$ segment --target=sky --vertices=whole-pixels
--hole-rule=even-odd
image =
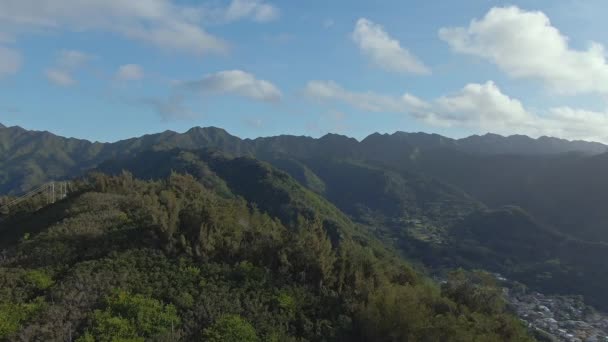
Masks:
[[[608,22],[604,17],[608,10],[608,0],[524,0],[507,2],[488,0],[447,1],[357,0],[157,0],[135,1],[113,0],[0,0],[0,123],[96,141],[112,141],[168,130],[183,132],[194,126],[217,126],[243,138],[289,134],[317,137],[332,132],[361,139],[374,132],[432,132],[456,138],[490,132],[504,135],[525,134],[534,137],[545,135],[574,140],[608,141]]]

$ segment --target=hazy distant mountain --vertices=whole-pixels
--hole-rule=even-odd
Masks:
[[[481,136],[474,136],[457,140],[435,134],[398,132],[393,134],[373,134],[359,142],[352,138],[334,134],[329,134],[318,139],[307,137],[281,136],[243,140],[228,133],[222,129],[212,127],[204,128],[196,127],[184,133],[169,131],[124,140],[113,143],[93,143],[85,140],[60,137],[48,132],[29,131],[19,127],[10,127],[0,126],[0,193],[26,190],[30,187],[46,180],[73,176],[107,159],[128,155],[141,151],[175,148],[215,148],[236,155],[248,155],[286,153],[301,157],[319,155],[387,160],[401,159],[407,156],[413,158],[422,150],[443,148],[476,154],[492,155],[499,154],[532,155],[545,155],[572,152],[587,154],[598,154],[608,151],[608,146],[599,143],[567,140],[544,137],[534,139],[524,136],[516,136],[504,137],[492,134]]]
[[[577,141],[572,141],[544,136],[537,139],[534,139],[524,135],[514,135],[506,137],[494,134],[488,134],[481,136],[476,135],[457,140],[459,147],[464,151],[473,153],[490,154],[509,154],[532,155],[555,154],[571,152],[579,152],[587,154],[600,154],[608,151],[608,146],[597,142]]]

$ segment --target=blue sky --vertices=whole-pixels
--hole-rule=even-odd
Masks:
[[[193,126],[219,126],[242,138],[283,134],[319,136],[331,132],[362,138],[373,132],[416,131],[435,132],[454,137],[486,133],[543,135],[608,142],[608,64],[604,48],[608,43],[608,24],[603,16],[608,10],[605,0],[534,0],[505,2],[488,0],[448,1],[283,1],[261,0],[192,1],[153,0],[138,2],[115,0],[0,0],[0,123],[93,140],[112,141],[167,130],[184,131]]]

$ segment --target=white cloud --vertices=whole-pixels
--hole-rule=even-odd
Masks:
[[[422,110],[423,109],[430,108],[431,106],[430,104],[411,94],[407,93],[405,93],[401,98],[409,107]]]
[[[550,109],[549,115],[552,120],[545,128],[545,134],[550,135],[568,137],[572,139],[578,139],[604,142],[608,144],[608,111],[600,112],[568,107],[559,107]]]
[[[434,112],[429,114],[425,121],[439,125],[466,127],[482,132],[492,132],[504,134],[525,134],[535,137],[544,135],[572,139],[577,139],[608,142],[608,112],[595,112],[567,107],[551,108],[544,111],[536,112],[526,109],[520,101],[505,95],[494,82],[489,81],[484,84],[468,84],[461,90],[453,95],[441,97],[435,101]]]
[[[120,66],[116,74],[115,78],[122,81],[128,81],[139,80],[144,77],[144,71],[142,67],[136,64],[129,64]]]
[[[191,99],[192,94],[203,96],[222,95],[234,95],[243,97],[262,102],[277,102],[281,100],[282,95],[279,89],[269,81],[258,79],[252,74],[239,70],[227,70],[203,76],[201,79],[192,81],[181,81],[175,80],[171,82],[172,92],[170,96],[166,99],[162,98],[146,98],[135,101],[136,104],[143,105],[150,107],[159,114],[163,120],[175,120],[192,119],[200,117],[200,113],[191,110],[187,105],[186,101]]]
[[[439,124],[473,126],[485,130],[501,133],[508,129],[516,129],[528,131],[538,123],[538,119],[526,111],[520,101],[509,97],[501,92],[494,82],[489,81],[484,84],[468,84],[460,91],[452,95],[440,97],[436,101],[436,113],[428,119]]]
[[[415,119],[435,126],[464,128],[482,133],[491,132],[503,134],[525,134],[535,137],[545,135],[571,139],[590,140],[608,142],[608,112],[597,112],[565,107],[553,108],[538,112],[530,111],[518,100],[505,95],[495,83],[491,81],[481,84],[472,83],[465,86],[460,90],[452,94],[440,97],[428,102],[407,93],[400,97],[380,94],[372,92],[354,92],[345,89],[333,81],[310,81],[305,88],[305,94],[314,99],[327,102],[335,101],[345,103],[360,110],[370,112],[407,113]]]
[[[20,70],[22,63],[22,59],[21,55],[18,51],[13,49],[0,46],[0,79],[6,76],[14,74]]]
[[[568,38],[552,25],[549,18],[543,13],[538,11],[527,11],[514,7],[493,8],[480,20],[472,20],[468,27],[441,28],[439,32],[440,38],[448,43],[455,52],[477,56],[489,60],[513,78],[539,79],[552,91],[565,94],[590,93],[608,93],[608,64],[603,46],[592,42],[586,50],[576,50],[570,47]]]
[[[351,106],[364,111],[375,112],[405,112],[416,107],[425,107],[426,103],[410,94],[405,94],[400,97],[396,96],[384,95],[372,92],[358,92],[350,91],[345,89],[334,81],[309,81],[304,91],[307,96],[318,101],[337,101],[346,103]]]
[[[53,69],[49,69],[45,71],[46,78],[51,82],[57,85],[65,87],[71,86],[76,84],[77,82],[70,74],[69,72],[63,70]]]
[[[268,81],[255,78],[252,74],[239,70],[229,70],[207,75],[199,80],[180,83],[180,87],[198,92],[204,95],[213,94],[233,94],[249,98],[254,100],[266,102],[279,102],[282,96],[281,92],[275,85]]]
[[[259,0],[233,0],[227,9],[225,15],[227,21],[232,21],[244,18],[250,18],[255,21],[260,22],[268,22],[277,19],[280,15],[279,9],[269,4]]]
[[[201,27],[199,22],[203,15],[204,9],[200,7],[191,7],[179,6],[167,0],[126,1],[120,0],[91,0],[87,1],[75,0],[42,1],[36,0],[2,0],[0,4],[0,21],[4,27],[8,27],[15,32],[32,32],[52,30],[64,30],[79,31],[94,30],[114,33],[130,39],[139,40],[170,51],[180,51],[198,54],[209,53],[224,53],[229,46],[224,41],[208,33]]]
[[[354,30],[352,34],[352,38],[364,55],[370,59],[372,63],[385,70],[402,73],[429,74],[431,70],[426,66],[406,49],[402,47],[399,41],[393,38],[386,32],[382,26],[376,24],[365,18],[360,18],[357,22]]]

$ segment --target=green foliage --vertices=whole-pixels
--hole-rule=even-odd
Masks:
[[[288,293],[285,291],[280,291],[276,298],[279,308],[284,311],[287,315],[292,316],[295,312],[297,308],[295,299]]]
[[[237,315],[229,315],[221,318],[219,320],[204,331],[203,336],[205,341],[214,342],[257,342],[259,339],[253,326],[248,322]]]
[[[42,310],[45,304],[42,298],[36,298],[33,302],[25,304],[4,303],[0,303],[0,339],[6,339],[18,332],[24,322],[30,319]]]
[[[53,279],[49,275],[42,271],[38,270],[30,270],[25,273],[24,278],[25,281],[33,286],[38,290],[45,290],[52,286],[54,283]]]
[[[144,337],[151,337],[163,335],[171,332],[174,327],[181,323],[174,305],[164,305],[160,301],[137,294],[133,295],[123,291],[117,291],[106,299],[106,310],[96,310],[93,316],[93,328],[90,334],[98,341],[115,341],[116,339],[141,340],[143,341]]]
[[[137,330],[133,322],[126,318],[123,318],[119,316],[114,316],[110,311],[95,311],[93,315],[93,324],[92,333],[86,333],[82,340],[93,339],[94,341],[107,342],[113,342],[119,340],[123,341],[126,340],[137,340],[144,341],[143,337],[138,336]]]
[[[474,302],[476,306],[458,305],[447,298],[438,296],[438,290],[432,287],[425,286],[397,285],[389,285],[380,288],[371,295],[369,301],[359,314],[363,333],[369,341],[417,341],[421,340],[444,341],[532,341],[527,332],[516,319],[504,314],[502,310],[493,311],[479,302]],[[470,296],[466,294],[467,298],[473,297],[477,301],[484,300],[474,295]],[[496,288],[488,291],[498,291]]]
[[[299,228],[295,246],[291,255],[291,262],[296,272],[301,273],[303,278],[321,285],[330,283],[334,280],[332,275],[336,258],[332,245],[323,227],[322,223],[318,218],[310,222],[300,219]]]
[[[220,177],[231,190],[238,189],[243,198],[204,186],[195,177],[172,173],[162,180],[142,181],[128,173],[111,176],[95,174],[81,192],[59,203],[26,216],[17,216],[0,223],[0,238],[8,247],[7,257],[0,270],[0,301],[26,306],[39,295],[50,300],[33,314],[12,319],[12,309],[6,309],[9,336],[25,340],[67,340],[75,336],[81,341],[135,341],[150,340],[191,341],[201,340],[276,341],[380,341],[407,336],[422,336],[426,329],[420,322],[430,322],[441,340],[450,341],[453,336],[472,336],[484,341],[521,334],[521,325],[508,323],[511,315],[503,311],[481,307],[448,296],[375,240],[366,235],[343,214],[316,194],[305,190],[284,173],[273,171],[270,166],[249,160],[238,160],[250,168],[239,177],[253,179],[239,180]],[[282,217],[276,218],[252,202],[252,198],[265,200],[265,206]],[[267,188],[262,195],[256,193],[258,179]],[[31,232],[29,241],[19,241],[24,231]],[[234,164],[213,156],[214,163]],[[380,320],[390,314],[392,322]],[[12,241],[1,236],[17,236]],[[493,312],[484,318],[484,312]]]

